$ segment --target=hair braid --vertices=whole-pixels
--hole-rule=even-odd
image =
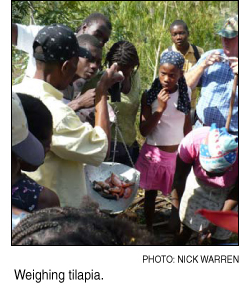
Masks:
[[[139,59],[137,51],[134,45],[131,43],[127,41],[119,41],[112,46],[107,54],[105,62],[106,65],[111,66],[114,62],[118,63],[118,65],[123,66],[133,67],[137,66],[137,68],[139,67],[140,63],[139,64]]]
[[[20,233],[13,233],[12,240],[12,245],[15,245],[24,238],[27,237],[28,237],[28,242],[33,242],[33,240],[30,236],[29,238],[30,235],[45,229],[53,228],[58,226],[58,222],[42,222],[44,223],[39,223],[32,226],[30,225],[26,230],[26,226],[22,228]]]
[[[62,209],[59,207],[54,207],[50,210],[51,209],[42,209],[35,212],[35,217],[32,216],[32,214],[29,214],[28,216],[21,220],[21,225],[17,225],[16,227],[12,232],[12,239],[13,239],[18,236],[17,235],[29,230],[35,223],[40,223],[47,222],[48,217],[49,219],[49,214],[51,213],[53,218],[54,215],[58,215],[60,217],[61,215],[65,215],[66,211]],[[30,231],[25,235],[23,237],[27,236],[28,233],[33,233]]]
[[[114,219],[107,216],[98,214],[90,209],[78,209],[64,207],[66,208],[49,208],[34,212],[25,219],[20,222],[12,232],[12,245],[142,245],[155,244],[154,240],[147,232],[140,229],[134,224],[125,219],[114,218]]]

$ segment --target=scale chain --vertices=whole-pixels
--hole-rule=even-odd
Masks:
[[[125,142],[121,131],[118,125],[117,115],[119,111],[118,111],[116,107],[114,107],[115,117],[115,136],[114,145],[113,160],[112,162],[114,166],[115,157],[117,142],[117,134],[119,131],[119,134],[125,149],[128,155],[130,161],[133,168],[135,169],[135,167],[133,163],[132,159],[128,150]]]

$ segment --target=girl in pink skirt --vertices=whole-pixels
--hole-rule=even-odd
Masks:
[[[183,72],[184,58],[180,53],[172,51],[164,53],[161,57],[159,71],[159,77],[155,79],[150,89],[143,94],[141,104],[140,129],[141,134],[147,138],[140,152],[136,167],[141,172],[140,181],[140,187],[145,189],[145,201],[144,208],[146,223],[148,230],[152,230],[153,218],[155,207],[155,200],[159,189],[164,195],[168,195],[171,191],[172,184],[175,171],[177,150],[180,142],[187,133],[191,131],[190,110],[190,98],[191,90],[187,87]]]

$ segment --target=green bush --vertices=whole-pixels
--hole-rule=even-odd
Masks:
[[[55,23],[63,23],[75,30],[81,24],[83,19],[93,12],[101,12],[108,16],[111,20],[113,28],[111,38],[104,49],[104,56],[113,43],[125,38],[136,46],[142,63],[140,68],[142,83],[142,89],[146,89],[152,81],[154,75],[156,60],[156,53],[160,43],[160,53],[171,44],[169,30],[169,25],[176,19],[183,19],[187,24],[190,31],[190,41],[195,44],[201,47],[206,51],[215,48],[221,47],[220,38],[215,35],[215,24],[229,15],[238,13],[238,1],[12,1],[12,22],[27,24],[33,23],[44,25]],[[19,82],[21,74],[24,72],[27,60],[24,55],[13,49],[13,83]]]

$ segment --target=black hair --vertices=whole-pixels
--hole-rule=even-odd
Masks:
[[[82,26],[86,24],[88,26],[89,26],[95,22],[101,20],[103,21],[110,30],[112,30],[112,25],[110,21],[104,14],[100,13],[96,13],[98,12],[94,13],[93,13],[89,15],[86,19],[84,19],[83,23],[77,28],[76,33],[77,33],[81,30]]]
[[[53,126],[52,115],[48,108],[46,107],[42,101],[29,95],[20,93],[17,93],[20,99],[27,119],[29,131],[34,135],[37,139],[42,140],[46,139],[52,129]]]
[[[81,34],[83,35],[79,35],[77,38],[79,46],[84,47],[87,45],[90,45],[97,48],[102,49],[102,47],[98,39],[95,37],[91,35],[87,34]]]
[[[134,45],[131,43],[127,41],[119,41],[112,46],[106,56],[105,64],[110,66],[115,62],[122,66],[129,66],[135,67],[135,66],[139,67],[140,63],[139,64],[139,59],[137,51]]]
[[[146,231],[141,229],[136,225],[127,219],[115,218],[102,214],[95,213],[95,211],[78,209],[69,207],[57,207],[53,208],[48,208],[34,212],[21,221],[14,229],[12,232],[12,245],[148,245],[155,244],[154,238]]]
[[[189,35],[189,32],[187,24],[182,20],[175,20],[170,26],[170,32],[174,26],[183,26],[183,27],[187,32]]]

